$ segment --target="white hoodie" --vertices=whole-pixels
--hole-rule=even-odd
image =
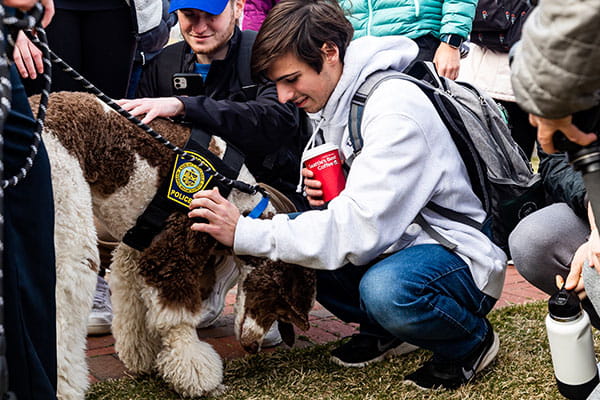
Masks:
[[[362,151],[353,161],[344,190],[322,210],[307,211],[292,220],[285,215],[277,215],[271,221],[240,217],[235,233],[234,248],[235,254],[263,256],[316,269],[334,270],[347,264],[364,265],[383,253],[391,253],[417,244],[438,243],[413,222],[419,212],[441,234],[458,245],[455,251],[469,266],[477,286],[485,293],[495,298],[500,296],[504,280],[506,255],[482,233],[469,226],[444,218],[423,207],[432,199],[436,204],[464,214],[481,222],[485,216],[480,202],[471,189],[465,167],[448,132],[432,104],[417,86],[403,80],[392,79],[381,84],[372,94],[365,107],[361,127],[364,143]],[[345,158],[352,154],[347,125],[351,99],[360,85],[373,71],[389,69],[403,70],[414,58],[418,51],[416,44],[405,37],[389,36],[385,37],[364,37],[353,41],[347,49],[342,76],[321,113],[320,125],[326,142],[338,144]]]

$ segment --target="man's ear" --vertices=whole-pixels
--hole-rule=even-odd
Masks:
[[[233,0],[234,14],[234,18],[236,21],[237,25],[242,25],[238,22],[240,22],[239,20],[242,16],[245,4],[245,0]],[[241,26],[240,26],[240,30],[241,28]]]
[[[324,55],[324,61],[328,63],[334,63],[338,61],[339,59],[339,50],[337,46],[333,43],[329,42],[326,42],[322,45],[321,50]]]

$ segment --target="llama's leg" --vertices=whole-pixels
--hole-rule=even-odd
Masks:
[[[57,398],[64,400],[74,400],[83,399],[88,386],[88,371],[85,356],[88,316],[91,309],[96,284],[99,261],[92,210],[91,195],[78,163],[56,140],[52,135],[46,135],[45,142],[50,154],[55,205],[55,238],[56,260],[56,318],[57,340]]]
[[[162,341],[163,347],[157,358],[157,370],[164,380],[170,384],[176,392],[183,396],[196,397],[208,395],[219,395],[225,389],[222,384],[223,374],[223,365],[220,357],[209,343],[201,342],[198,338],[195,326],[183,323],[163,331]]]
[[[120,359],[132,373],[150,373],[154,368],[155,360],[161,345],[158,333],[147,326],[146,321],[147,308],[141,296],[145,284],[137,269],[141,253],[121,243],[114,252],[111,267],[110,285],[112,293],[112,300],[114,315],[112,330],[115,340],[115,346]]]
[[[223,369],[221,358],[209,344],[199,340],[196,329],[201,316],[200,311],[192,312],[182,304],[167,301],[156,288],[147,285],[142,292],[142,296],[148,308],[146,316],[148,326],[159,333],[162,343],[162,348],[156,359],[156,369],[159,375],[172,386],[175,391],[184,396],[197,397],[209,394],[217,395],[223,388],[221,384]]]
[[[200,396],[221,391],[222,385],[222,363],[220,357],[209,344],[200,342],[195,328],[201,320],[202,300],[207,298],[214,283],[214,258],[210,254],[216,242],[206,235],[201,235],[189,229],[189,220],[185,214],[174,214],[168,220],[166,226],[143,253],[139,263],[140,275],[144,278],[145,285],[141,295],[147,308],[146,323],[151,331],[156,331],[161,339],[161,350],[157,357],[156,368],[159,374],[179,393],[186,396]]]

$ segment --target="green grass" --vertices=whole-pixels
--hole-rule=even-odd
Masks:
[[[302,349],[283,350],[271,353],[264,353],[226,362],[224,381],[227,391],[218,399],[391,399],[406,400],[410,399],[449,400],[479,399],[483,400],[498,399],[506,400],[561,399],[556,389],[543,321],[546,314],[546,302],[538,302],[530,304],[506,307],[491,313],[489,318],[500,336],[501,346],[496,362],[482,373],[474,383],[454,391],[439,390],[432,392],[425,392],[402,383],[402,378],[415,369],[431,355],[423,350],[363,368],[342,368],[330,362],[328,353],[335,343]],[[170,390],[164,382],[154,377],[126,378],[101,382],[93,385],[87,394],[86,400],[181,399],[179,395]]]

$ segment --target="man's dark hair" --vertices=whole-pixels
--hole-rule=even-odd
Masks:
[[[289,53],[293,54],[301,61],[305,62],[318,73],[322,71],[323,61],[322,45],[326,43],[336,45],[339,50],[340,58],[343,62],[344,55],[353,35],[353,30],[352,26],[345,16],[343,11],[335,0],[284,0],[274,6],[261,26],[253,48],[252,61],[252,70],[253,76],[256,81],[264,80],[268,70],[277,59]]]

